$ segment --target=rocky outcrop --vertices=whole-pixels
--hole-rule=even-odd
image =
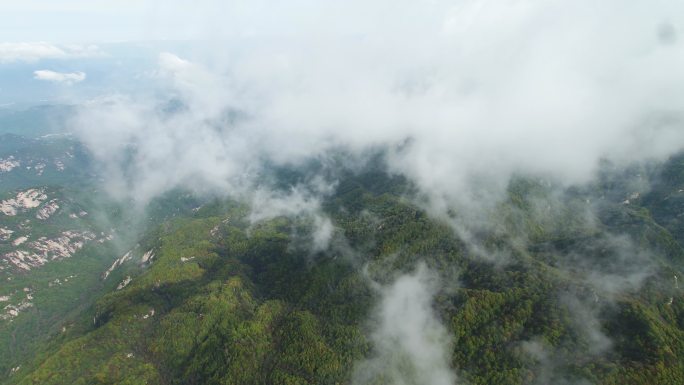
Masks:
[[[41,266],[50,261],[58,260],[70,257],[84,246],[88,242],[96,238],[94,233],[87,231],[71,231],[63,231],[59,236],[53,238],[41,237],[34,241],[26,243],[26,250],[16,250],[6,253],[0,258],[10,265],[20,269],[28,271],[33,268]],[[22,240],[17,246],[21,245],[26,241],[27,237],[19,237],[15,242]]]
[[[126,287],[132,280],[133,279],[129,276],[128,276],[117,286],[116,290],[120,290]]]
[[[122,265],[125,262],[131,259],[131,255],[132,251],[128,251],[128,252],[116,260],[114,262],[109,269],[106,270],[103,274],[103,280],[106,280],[111,273],[118,267]]]
[[[24,297],[18,302],[8,304],[4,306],[0,312],[0,320],[9,320],[10,322],[22,312],[29,308],[33,307],[35,305],[31,302],[33,299],[33,289],[26,287],[21,291],[16,290],[8,295],[0,296],[0,302],[8,302],[23,295]]]
[[[10,172],[11,171],[15,168],[20,166],[21,162],[20,161],[15,159],[14,156],[8,156],[10,157],[4,159],[0,159],[0,173]]]
[[[42,176],[43,173],[45,169],[46,165],[45,163],[39,163],[34,166],[35,172],[36,170],[36,175],[41,176]]]
[[[151,263],[155,255],[154,254],[153,250],[152,249],[143,254],[143,256],[141,257],[141,261],[143,264],[147,263]]]
[[[16,247],[17,246],[19,246],[24,243],[28,240],[28,236],[21,236],[12,241],[12,245]]]
[[[14,231],[7,228],[1,227],[0,228],[0,241],[8,241],[11,237],[14,232]]]
[[[25,210],[38,207],[43,201],[47,199],[47,195],[45,194],[43,189],[30,189],[16,193],[15,197],[0,202],[0,212],[9,216],[15,216],[19,210]]]
[[[95,234],[89,231],[76,231],[70,230],[62,232],[59,237],[53,238],[41,237],[36,241],[29,243],[29,247],[43,256],[52,260],[60,259],[69,257],[79,250],[89,241],[95,239]]]
[[[45,258],[33,253],[27,251],[19,250],[14,250],[3,255],[2,258],[5,262],[15,267],[23,270],[28,271],[32,268],[44,265],[48,260]]]
[[[52,200],[41,207],[38,211],[36,215],[36,218],[42,220],[46,220],[60,208],[59,204],[58,204],[56,199],[52,199]]]

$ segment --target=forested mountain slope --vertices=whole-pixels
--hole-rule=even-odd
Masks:
[[[653,189],[634,192],[626,174],[604,178],[588,187],[561,189],[541,180],[519,177],[510,182],[506,198],[488,213],[487,226],[479,226],[465,237],[456,230],[460,213],[437,219],[414,203],[412,188],[405,180],[372,170],[345,174],[321,207],[333,226],[323,248],[317,238],[326,227],[315,214],[258,218],[242,202],[222,200],[206,204],[189,215],[170,220],[144,235],[136,246],[108,270],[106,279],[118,282],[117,288],[100,298],[94,307],[65,325],[64,332],[46,345],[38,356],[10,375],[7,384],[444,384],[684,384],[684,297],[680,285],[684,263],[681,234],[684,179],[681,156],[640,176],[653,182]]]

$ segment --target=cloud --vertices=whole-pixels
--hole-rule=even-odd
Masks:
[[[569,377],[563,364],[568,360],[563,351],[550,346],[542,340],[536,339],[535,340],[522,342],[520,346],[523,352],[528,355],[536,361],[534,379],[526,383],[540,385],[552,384],[559,385],[592,385],[591,382],[576,375]]]
[[[534,174],[566,185],[591,181],[602,158],[621,163],[664,157],[683,148],[684,49],[674,37],[683,20],[684,4],[665,0],[656,6],[607,1],[597,5],[585,0],[570,3],[523,1],[519,2],[437,1],[426,7],[405,3],[385,9],[381,0],[363,7],[359,4],[313,6],[312,12],[323,18],[316,21],[307,18],[294,38],[256,40],[246,49],[238,43],[216,43],[213,49],[184,58],[168,53],[161,54],[156,73],[159,86],[184,106],[163,117],[163,100],[137,95],[118,96],[116,104],[92,102],[84,109],[79,130],[99,158],[112,162],[111,152],[135,147],[136,155],[127,167],[130,188],[153,193],[195,180],[226,190],[234,179],[266,160],[278,164],[290,164],[329,154],[333,148],[344,148],[355,154],[377,146],[389,149],[389,168],[414,180],[438,212],[453,206],[470,207],[487,196],[494,200],[514,173]],[[374,25],[363,15],[358,26],[340,25],[333,16],[354,14],[359,9],[380,17]],[[275,30],[304,16],[284,10]],[[257,9],[245,4],[243,12],[250,16]],[[112,123],[94,125],[89,121]]]
[[[305,186],[301,185],[296,186],[286,193],[273,191],[268,189],[260,188],[251,194],[251,210],[249,219],[252,224],[268,219],[280,216],[309,218],[311,227],[305,240],[306,246],[311,252],[318,252],[327,250],[333,237],[335,228],[331,220],[322,212],[321,207],[320,197],[331,192],[330,185],[324,185],[324,181],[318,180]]]
[[[59,46],[44,42],[22,42],[20,43],[0,43],[0,64],[18,62],[34,62],[46,59],[66,59],[98,57],[104,54],[97,45],[67,45]]]
[[[58,72],[47,70],[38,70],[34,72],[34,79],[70,85],[84,81],[86,78],[86,74],[83,72],[66,73]]]
[[[559,264],[568,271],[572,272],[589,285],[597,290],[603,296],[607,296],[612,300],[622,293],[638,290],[646,280],[657,273],[657,264],[653,254],[647,247],[640,245],[627,235],[614,235],[608,234],[583,245],[578,245],[569,255],[564,255]],[[590,255],[594,258],[589,258],[585,256]]]
[[[521,351],[537,362],[530,366],[534,371],[534,381],[529,383],[534,384],[588,385],[592,383],[575,371],[569,363],[588,362],[599,360],[611,351],[613,344],[612,340],[605,334],[599,314],[601,307],[599,303],[589,298],[581,299],[576,293],[562,292],[559,298],[559,304],[566,313],[569,320],[569,325],[573,331],[574,337],[571,342],[565,342],[555,346],[551,345],[548,341],[541,337],[519,343]]]
[[[356,364],[353,376],[353,385],[359,385],[381,383],[388,383],[396,385],[455,385],[457,379],[450,365],[451,340],[446,329],[439,320],[431,305],[438,286],[435,275],[422,263],[413,273],[401,276],[388,286],[380,288],[381,300],[376,310],[375,325],[370,338],[375,349],[370,358]]]

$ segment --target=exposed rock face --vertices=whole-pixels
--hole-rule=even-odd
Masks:
[[[96,241],[99,243],[103,243],[107,241],[112,241],[110,240],[114,239],[114,234],[107,234],[103,232],[100,233],[101,238]]]
[[[21,165],[20,161],[15,159],[14,156],[9,156],[8,158],[4,159],[0,159],[0,173],[10,172],[13,169],[20,166]]]
[[[216,237],[218,233],[219,229],[219,225],[215,225],[210,231],[210,235],[213,237]]]
[[[16,247],[24,243],[28,240],[28,236],[23,236],[16,238],[13,242],[12,240],[12,245]]]
[[[47,259],[41,257],[41,256],[26,251],[18,250],[6,253],[2,256],[3,260],[12,265],[20,269],[28,271],[33,267],[42,266],[47,262]]]
[[[154,309],[150,309],[146,314],[142,316],[142,319],[147,319],[154,316],[155,315],[155,311]]]
[[[141,261],[142,263],[146,263],[151,262],[155,255],[154,256],[153,250],[149,250],[142,256]]]
[[[29,308],[35,306],[27,299],[23,299],[19,304],[15,305],[7,305],[3,308],[3,312],[0,315],[0,319],[5,320],[10,320],[16,317],[23,311]]]
[[[47,199],[47,195],[45,194],[43,189],[29,189],[24,191],[18,192],[15,198],[4,200],[0,203],[0,212],[9,216],[15,216],[19,210],[24,210],[38,207],[43,201]]]
[[[14,232],[14,231],[7,228],[1,227],[0,228],[0,241],[5,241],[9,240]]]
[[[34,169],[36,170],[36,174],[39,176],[41,176],[43,173],[46,166],[46,164],[44,163],[39,163],[35,165]]]
[[[28,250],[15,250],[4,254],[1,258],[5,263],[26,271],[41,266],[50,261],[68,258],[83,247],[89,241],[95,239],[95,234],[88,231],[64,231],[58,236],[54,238],[41,237],[34,241],[27,243]],[[27,239],[23,239],[23,241],[15,246],[23,244]],[[21,239],[27,237],[20,237],[15,242]]]
[[[129,276],[128,276],[117,286],[116,290],[120,290],[126,287],[132,280],[133,279]]]
[[[70,257],[74,253],[79,250],[89,241],[95,239],[95,234],[89,231],[77,231],[69,230],[61,233],[61,236],[51,239],[45,237],[41,237],[36,241],[29,243],[29,247],[51,260],[66,258]]]
[[[31,229],[31,224],[29,219],[26,219],[24,220],[18,224],[18,228],[21,230],[26,231],[30,231]]]
[[[9,320],[10,322],[16,317],[23,311],[29,308],[34,306],[32,302],[33,298],[33,292],[31,288],[27,287],[23,289],[23,294],[25,297],[21,299],[21,301],[17,303],[11,303],[4,306],[0,312],[0,320]],[[16,290],[8,295],[0,296],[0,302],[7,302],[22,295],[22,292]]]
[[[41,207],[38,211],[36,215],[36,218],[42,220],[46,220],[60,208],[58,204],[56,199],[52,199],[52,200]]]
[[[56,286],[60,286],[69,282],[69,280],[78,277],[78,275],[71,275],[62,279],[57,278],[49,282],[48,281],[48,286],[51,287]]]
[[[85,211],[82,210],[77,213],[71,213],[69,214],[69,218],[74,219],[78,219],[79,217],[83,217],[89,214]]]
[[[131,255],[132,251],[128,251],[128,252],[116,260],[114,262],[110,268],[106,271],[103,274],[103,280],[106,280],[109,275],[118,267],[122,265],[126,261],[131,259]]]

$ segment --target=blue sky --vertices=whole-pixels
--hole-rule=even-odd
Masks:
[[[220,39],[260,35],[274,36],[307,34],[313,31],[325,34],[352,33],[374,26],[388,10],[401,8],[394,6],[406,1],[380,0],[373,2],[374,6],[366,6],[364,2],[356,0],[341,2],[330,0],[292,0],[288,1],[266,0],[198,0],[192,1],[174,0],[34,0],[0,0],[0,39],[6,42],[45,41],[56,43],[78,43],[165,40],[193,40]],[[428,1],[423,8],[431,10],[431,4],[438,2]],[[407,17],[404,22],[411,23],[412,17]],[[444,9],[443,4],[434,9]]]
[[[144,1],[62,0],[57,1],[45,0],[29,0],[21,1],[3,0],[0,4],[0,35],[5,42],[44,41],[63,43],[80,43],[98,41],[137,40],[142,36],[145,15],[148,2]]]
[[[0,0],[0,104],[29,103],[78,102],[116,84],[130,84],[130,79],[122,81],[121,77],[133,77],[145,67],[147,54],[144,50],[131,46],[106,44],[107,42],[128,41],[139,41],[145,37],[146,15],[152,5],[152,1],[108,0],[26,0],[20,1]]]
[[[156,50],[149,47],[130,43],[93,45],[86,53],[75,53],[68,49],[75,47],[48,43],[0,43],[0,105],[10,106],[14,104],[76,103],[105,92],[127,92],[144,86],[140,79],[142,75],[156,64]],[[45,47],[52,47],[65,54],[41,56],[46,51]],[[12,50],[20,52],[12,56]],[[28,54],[34,50],[34,56]],[[4,52],[5,60],[1,60]]]

